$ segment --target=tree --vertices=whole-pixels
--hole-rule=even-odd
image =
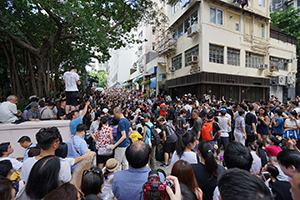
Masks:
[[[109,59],[109,49],[117,49],[125,46],[129,43],[141,42],[130,33],[132,29],[138,26],[140,22],[149,23],[158,23],[158,15],[163,16],[160,12],[155,3],[150,0],[95,0],[91,1],[65,0],[0,0],[0,40],[1,48],[7,60],[9,78],[13,93],[18,93],[24,98],[32,93],[44,96],[53,86],[53,80],[59,81],[59,73],[68,69],[71,65],[78,64],[84,73],[84,67],[88,62],[90,57],[95,57],[102,62]],[[96,57],[95,52],[102,53]]]
[[[94,85],[97,87],[99,87],[106,88],[107,84],[107,78],[106,80],[107,72],[108,71],[102,70],[98,71],[96,71],[92,73],[89,73],[90,76],[97,77],[99,80],[99,82]]]
[[[292,36],[296,37],[297,41],[296,44],[296,48],[297,58],[299,57],[300,53],[300,31],[299,33],[300,27],[300,8],[296,8],[292,6],[286,10],[278,12],[271,12],[270,16],[272,20],[271,21],[272,24],[279,28],[285,33]],[[299,94],[300,92],[300,69],[299,62],[297,62],[296,86],[296,93]]]

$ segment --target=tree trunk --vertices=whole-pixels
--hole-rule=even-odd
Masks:
[[[35,80],[35,73],[34,73],[32,64],[31,55],[28,51],[27,53],[27,57],[28,65],[27,63],[28,67],[29,73],[31,85],[33,87],[31,87],[33,90],[33,94],[30,94],[31,95],[36,95],[38,94],[37,90],[37,86]]]

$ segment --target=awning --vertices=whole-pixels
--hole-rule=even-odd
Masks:
[[[136,79],[132,82],[134,83],[139,81],[143,79],[143,77],[140,77]]]

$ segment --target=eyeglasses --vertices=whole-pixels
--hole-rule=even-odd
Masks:
[[[91,172],[96,173],[100,175],[102,172],[94,169],[90,169],[89,170],[85,170],[83,171],[83,175],[84,177],[87,173]]]

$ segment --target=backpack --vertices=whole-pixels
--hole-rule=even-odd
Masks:
[[[203,140],[210,141],[214,139],[213,130],[213,123],[216,121],[207,122],[207,121],[203,124],[201,132],[202,138]]]
[[[150,127],[146,124],[145,125],[146,127],[150,129],[151,133],[151,142],[152,146],[156,146],[160,144],[160,136],[159,134],[155,129],[153,124],[152,128]]]

